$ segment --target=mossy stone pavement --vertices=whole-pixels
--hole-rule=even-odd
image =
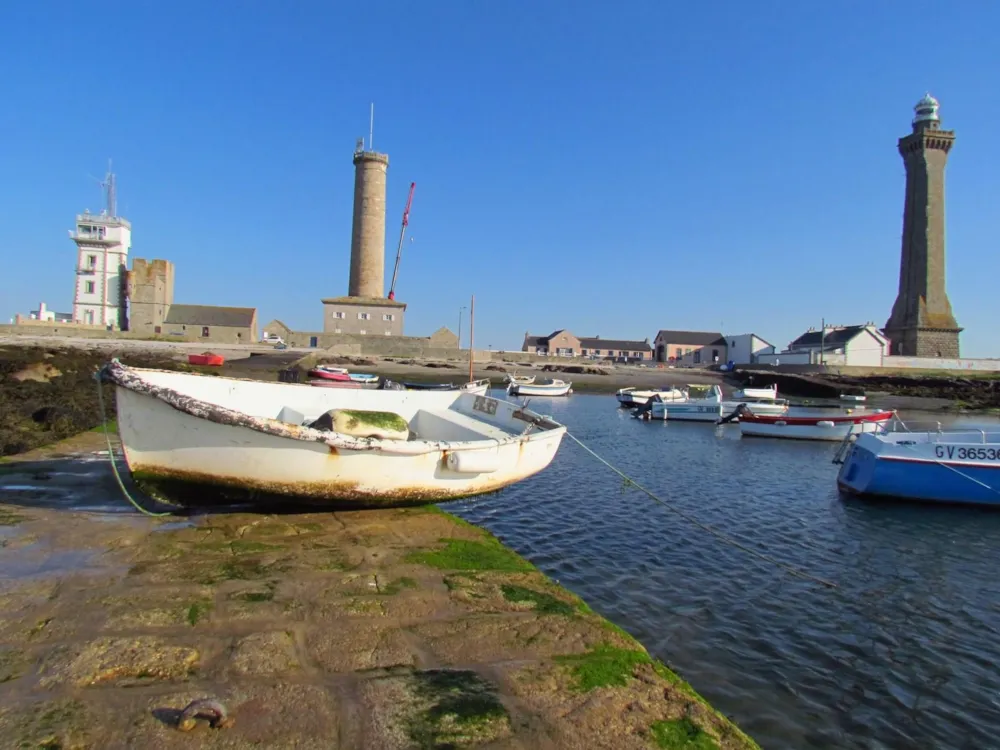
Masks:
[[[756,748],[755,744],[621,630],[601,618],[490,535],[434,507],[293,515],[218,514],[185,519],[84,513],[11,504],[0,507],[0,746],[15,748],[353,748],[368,750],[415,748]],[[190,733],[176,728],[180,712],[192,700],[206,697],[222,701],[235,723],[217,730],[204,720]],[[14,499],[0,480],[0,501]]]

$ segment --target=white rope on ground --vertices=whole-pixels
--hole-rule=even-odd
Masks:
[[[567,430],[566,435],[584,450],[619,476],[630,485],[635,487],[656,502],[695,526],[714,536],[723,542],[740,550],[756,558],[771,564],[794,576],[813,581],[829,588],[840,588],[837,584],[822,578],[815,576],[763,553],[757,551],[701,522],[695,518],[664,501],[651,491],[640,485],[624,473],[587,446]]]
[[[95,377],[97,383],[98,397],[102,422],[102,427],[108,449],[109,461],[116,481],[124,496],[136,510],[145,515],[152,517],[158,517],[171,516],[172,512],[156,512],[150,511],[141,506],[129,493],[121,477],[115,460],[115,456],[108,429],[108,423],[103,396],[103,390],[99,372]]]

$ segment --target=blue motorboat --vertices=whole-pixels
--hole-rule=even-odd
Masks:
[[[836,460],[842,462],[837,481],[841,491],[850,494],[873,497],[953,504],[1000,506],[1000,429],[994,431],[965,427],[943,429],[915,430],[898,419],[878,432],[857,435],[853,443],[845,443]]]

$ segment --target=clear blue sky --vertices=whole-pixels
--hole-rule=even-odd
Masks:
[[[177,266],[176,302],[258,306],[262,324],[277,316],[297,330],[321,327],[321,297],[347,293],[354,144],[368,129],[369,101],[376,105],[374,146],[390,154],[387,235],[387,284],[408,184],[418,183],[397,295],[409,304],[406,333],[425,336],[443,324],[456,329],[460,307],[476,294],[476,346],[519,349],[523,335],[566,327],[580,335],[652,339],[659,328],[756,332],[781,347],[810,325],[887,320],[897,288],[904,175],[895,140],[909,131],[913,103],[928,90],[940,99],[943,125],[958,131],[948,168],[948,286],[967,356],[1000,356],[996,332],[1000,188],[999,3],[890,1],[712,3],[440,0],[418,2],[40,2],[4,4],[0,123],[5,223],[0,313],[26,312],[42,300],[58,310],[70,309],[75,249],[66,234],[77,211],[101,209],[101,191],[92,180],[113,156],[119,183],[119,211],[133,223],[133,256],[171,259]]]

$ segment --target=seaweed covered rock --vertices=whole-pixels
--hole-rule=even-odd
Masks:
[[[343,409],[332,409],[322,415],[308,426],[315,429],[332,431],[353,437],[398,440],[407,440],[409,436],[409,424],[399,415],[391,412]]]

